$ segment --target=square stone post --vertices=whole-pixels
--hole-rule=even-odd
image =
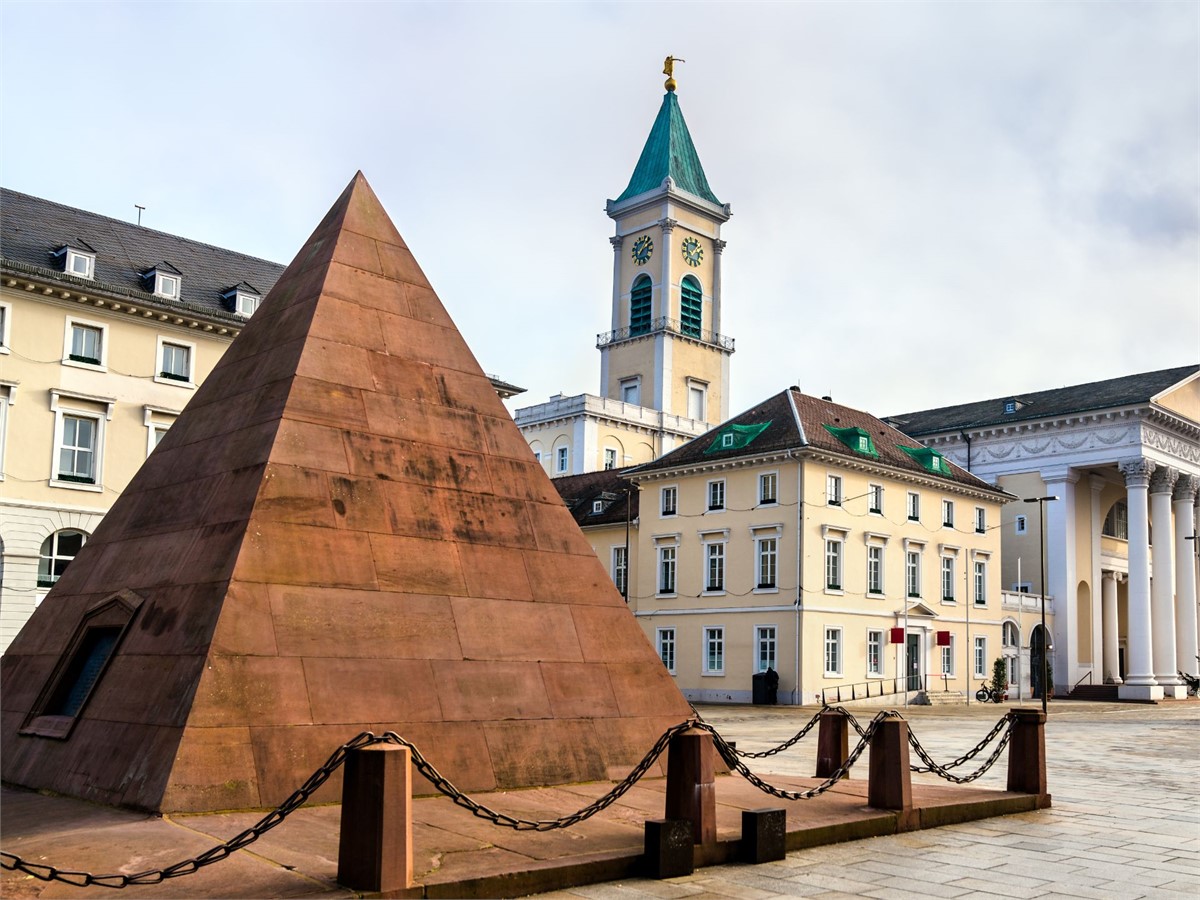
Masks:
[[[714,766],[714,750],[712,734],[700,729],[690,729],[672,737],[668,750],[666,796],[664,818],[668,820],[686,820],[692,823],[693,843],[708,845],[716,843]]]
[[[1036,709],[1015,709],[1012,713],[1015,717],[1013,733],[1009,743],[1007,791],[1043,795],[1048,793],[1045,746],[1045,714]]]
[[[829,778],[845,762],[849,755],[848,738],[849,719],[841,712],[826,711],[820,713],[815,778]],[[848,771],[844,777],[849,778]]]
[[[412,774],[410,749],[396,745],[378,744],[349,751],[344,766],[343,787],[337,880],[339,884],[352,890],[366,892],[388,892],[409,887],[412,883]]]
[[[868,805],[873,808],[899,811],[903,814],[912,811],[912,792],[909,747],[908,739],[909,735],[908,723],[898,715],[887,715],[877,723],[870,745]]]

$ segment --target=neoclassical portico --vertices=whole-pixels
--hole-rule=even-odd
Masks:
[[[1009,504],[1003,512],[1003,573],[1005,588],[1046,594],[1054,600],[1053,679],[1056,694],[1068,694],[1078,685],[1109,685],[1121,699],[1155,700],[1186,697],[1186,686],[1177,672],[1197,673],[1197,505],[1200,482],[1200,366],[1188,367],[894,417],[897,425],[978,475],[1023,498],[1056,497],[1044,503],[1045,534],[1035,505]],[[1042,541],[1045,547],[1045,586],[1040,583]]]

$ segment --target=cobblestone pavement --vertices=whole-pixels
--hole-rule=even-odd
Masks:
[[[936,898],[985,897],[1032,898],[1200,898],[1200,700],[1155,705],[1052,702],[1047,730],[1048,777],[1053,809],[794,852],[783,861],[753,866],[726,866],[701,869],[687,877],[663,881],[633,880],[581,887],[540,896],[554,900],[637,900],[641,898],[747,898],[803,897]],[[940,762],[969,750],[989,729],[1004,707],[973,703],[969,706],[913,707],[903,710],[915,735]],[[763,750],[788,738],[814,711],[743,707],[700,707],[701,714],[743,750]],[[812,775],[816,740],[810,735],[794,750],[756,763],[755,771]],[[1004,789],[1005,766],[998,765],[976,783]],[[873,710],[854,711],[861,722],[870,718]],[[914,781],[935,780],[936,776],[914,775]]]

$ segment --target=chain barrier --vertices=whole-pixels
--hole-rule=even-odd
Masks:
[[[936,763],[911,731],[909,731],[909,743],[913,750],[926,765],[922,767],[910,766],[911,771],[919,773],[932,773],[954,783],[963,784],[976,780],[988,771],[995,763],[1011,739],[1016,723],[1016,716],[1011,712],[999,719],[990,732],[972,749],[948,764],[942,765]],[[974,758],[986,748],[1003,729],[1004,734],[991,754],[975,772],[966,776],[953,775],[949,770],[960,766]]]
[[[810,800],[828,791],[836,782],[845,777],[869,744],[881,719],[901,714],[891,709],[879,712],[865,728],[843,707],[828,707],[824,710],[842,713],[861,738],[842,765],[822,783],[804,792],[791,791],[772,786],[748,768],[742,760],[764,758],[784,751],[798,742],[819,722],[819,712],[790,739],[766,751],[754,752],[737,751],[700,715],[668,728],[624,779],[604,795],[574,813],[551,820],[524,819],[495,811],[459,790],[426,759],[416,746],[392,731],[379,735],[365,731],[339,747],[306,781],[283,802],[248,829],[198,855],[164,868],[129,874],[98,875],[29,862],[16,855],[0,850],[0,869],[17,870],[43,881],[57,881],[78,887],[97,886],[120,889],[132,885],[155,885],[172,878],[190,875],[250,845],[305,803],[344,763],[349,751],[383,743],[404,747],[410,751],[414,767],[442,794],[475,816],[513,830],[542,832],[571,827],[606,809],[628,792],[660,757],[675,736],[695,726],[711,734],[717,751],[728,767],[763,792],[784,800]],[[1015,725],[1015,716],[1010,712],[971,750],[944,766],[936,763],[910,730],[908,743],[926,766],[909,766],[915,772],[936,774],[959,785],[975,780],[989,770],[1010,741]],[[977,771],[967,776],[955,776],[949,770],[961,766],[981,753],[1008,725],[992,754]]]

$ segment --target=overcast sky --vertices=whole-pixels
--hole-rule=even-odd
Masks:
[[[510,407],[542,402],[551,394],[599,391],[598,333],[610,328],[613,225],[603,205],[624,190],[662,100],[662,57],[676,54],[680,102],[712,189],[735,213],[725,228],[723,332],[735,338],[731,410],[741,410],[791,384],[881,416],[1200,362],[1200,4],[1193,2],[1085,3],[266,3],[23,3],[0,1],[0,178],[7,187],[130,221],[142,203],[145,225],[287,263],[358,168],[363,170],[486,371],[530,389]]]

